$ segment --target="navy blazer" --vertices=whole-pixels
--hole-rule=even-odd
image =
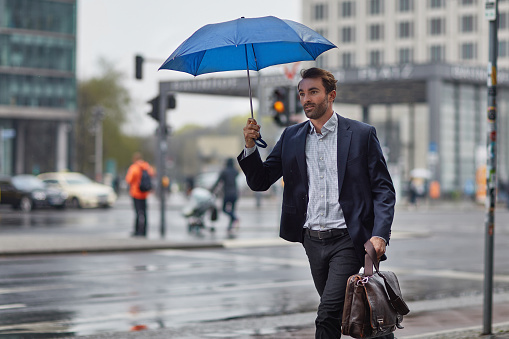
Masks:
[[[380,145],[373,126],[338,115],[338,145],[337,149],[339,201],[343,211],[348,231],[360,260],[364,264],[364,243],[373,236],[379,236],[389,241],[394,212],[395,192]],[[286,128],[264,163],[257,149],[254,154],[244,158],[242,152],[237,159],[246,177],[248,185],[253,191],[265,191],[283,175],[284,187],[280,228],[280,235],[283,239],[293,242],[303,242],[303,228],[306,218],[308,199],[308,178],[305,154],[306,139],[312,124],[307,121]]]

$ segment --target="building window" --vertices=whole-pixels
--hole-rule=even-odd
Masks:
[[[314,7],[314,17],[315,21],[321,21],[327,19],[327,4],[316,4]]]
[[[354,58],[353,53],[348,52],[341,54],[341,64],[343,68],[348,69],[346,68],[351,68],[355,66]]]
[[[49,36],[37,36],[26,34],[13,36],[11,39],[8,35],[0,34],[0,46],[3,47],[0,56],[0,65],[6,66],[45,69],[49,69],[74,72],[75,67],[74,62],[75,46],[75,42],[67,39],[59,39]]]
[[[400,39],[411,38],[413,35],[413,23],[405,21],[406,22],[401,22],[398,24],[397,31],[398,36]]]
[[[460,59],[465,60],[472,60],[476,59],[477,55],[477,44],[475,43],[463,43],[460,48],[460,52],[461,54]]]
[[[351,43],[355,41],[355,28],[353,27],[343,27],[341,30],[341,42],[346,43]]]
[[[508,13],[506,12],[500,12],[498,16],[498,27],[500,30],[505,29],[507,29],[508,25]]]
[[[461,4],[464,6],[474,5],[477,2],[474,0],[461,0]]]
[[[372,66],[376,67],[381,65],[383,62],[383,52],[379,50],[373,50],[369,52],[369,65]]]
[[[398,50],[398,63],[403,64],[412,63],[413,61],[413,50],[410,48],[402,48]]]
[[[378,41],[383,40],[384,36],[384,29],[383,25],[379,24],[374,24],[369,26],[368,35],[368,40],[373,41]]]
[[[430,35],[441,35],[445,34],[445,27],[446,27],[445,23],[445,19],[441,18],[433,18],[428,21],[429,28],[428,30]]]
[[[460,22],[460,31],[463,33],[475,32],[477,29],[476,25],[477,23],[477,17],[473,15],[465,15],[461,17]]]
[[[445,46],[439,45],[432,45],[429,50],[430,54],[429,56],[430,62],[440,62],[445,60]]]
[[[447,0],[428,0],[428,6],[431,8],[440,8],[445,7],[445,1]]]
[[[498,57],[502,57],[501,58],[509,56],[508,55],[508,41],[502,40],[503,41],[499,41],[498,46]]]
[[[384,11],[383,6],[383,0],[368,0],[368,14],[372,15],[376,15],[383,14]]]
[[[397,5],[397,11],[402,12],[409,12],[413,11],[413,0],[398,0]]]
[[[355,15],[355,2],[353,1],[344,1],[341,3],[340,10],[340,17],[346,18],[349,17],[354,17]]]

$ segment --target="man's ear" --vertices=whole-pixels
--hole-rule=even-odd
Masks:
[[[329,94],[328,92],[329,100],[329,101],[334,102],[337,92],[336,94],[336,90],[332,90]]]

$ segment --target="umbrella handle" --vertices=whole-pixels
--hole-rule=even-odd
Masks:
[[[267,143],[261,138],[261,135],[259,135],[259,136],[255,141],[255,143],[258,147],[265,148],[267,147]]]

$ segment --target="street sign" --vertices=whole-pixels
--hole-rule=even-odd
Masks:
[[[487,20],[492,21],[496,20],[496,1],[498,0],[485,0],[485,17]]]

